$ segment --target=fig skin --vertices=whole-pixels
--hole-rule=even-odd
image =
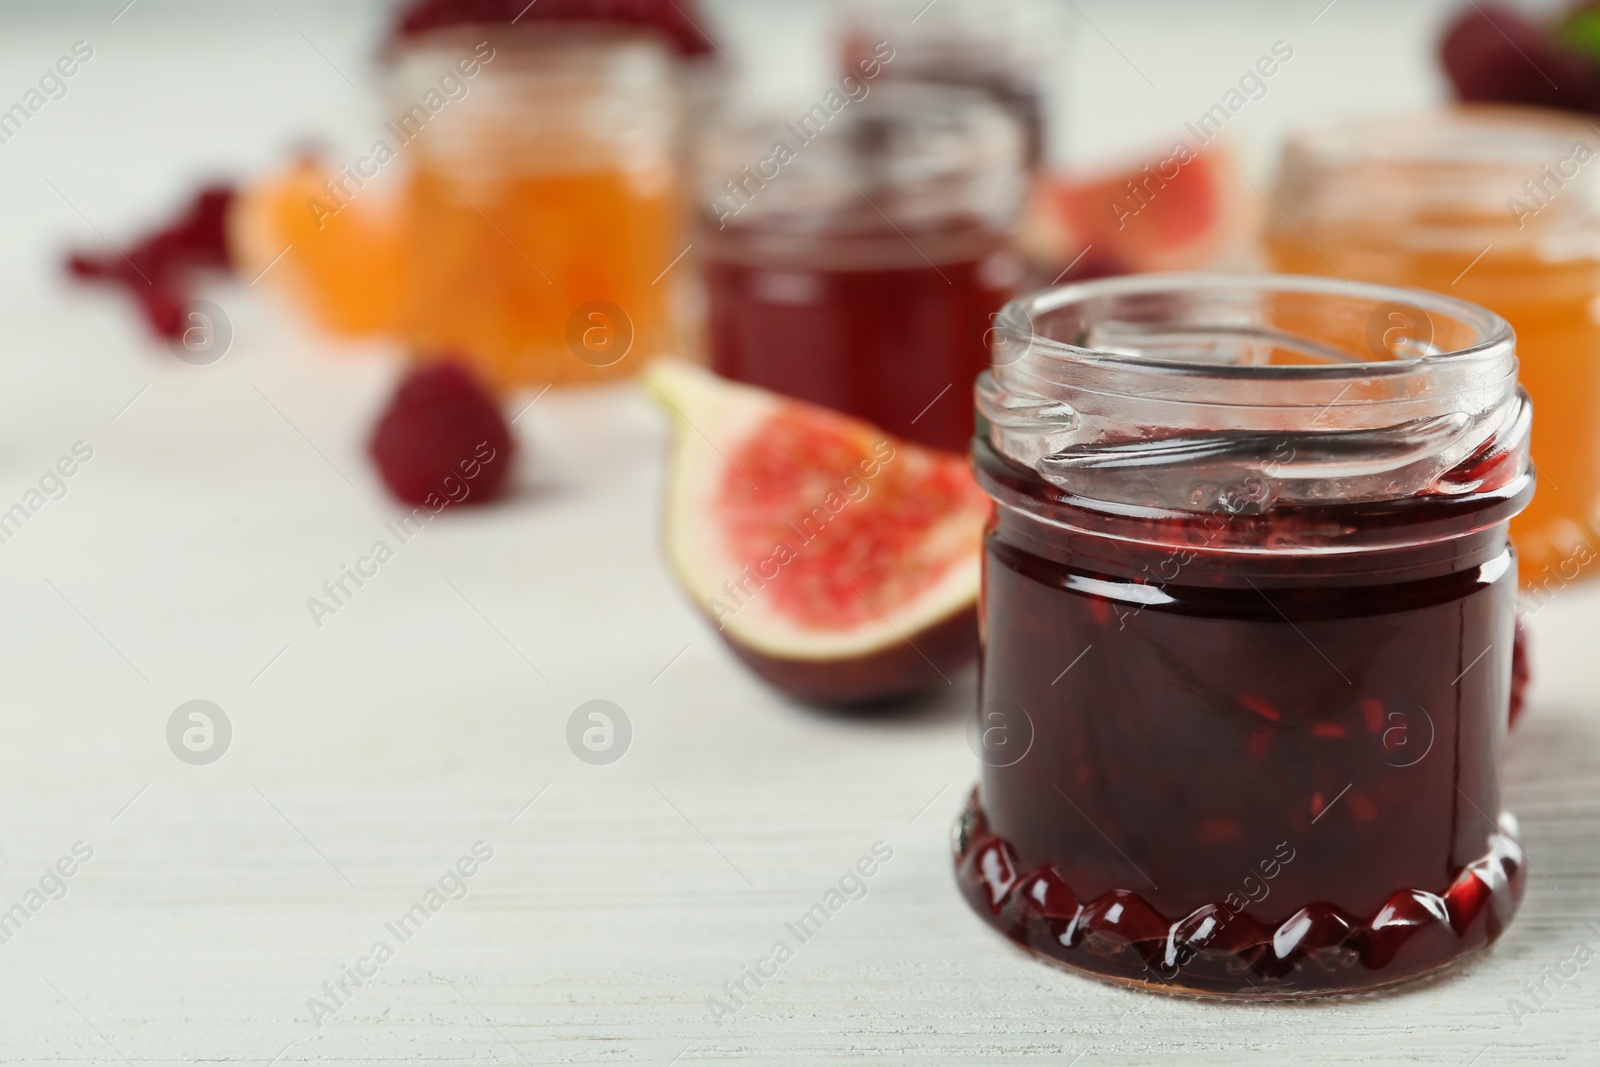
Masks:
[[[854,708],[893,701],[948,684],[956,672],[976,658],[979,648],[977,604],[972,603],[897,643],[861,656],[834,660],[781,658],[743,645],[725,629],[720,632],[732,651],[763,680],[798,700],[814,704]]]

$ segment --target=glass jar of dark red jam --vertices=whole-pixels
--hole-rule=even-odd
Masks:
[[[864,418],[900,438],[957,452],[965,449],[974,425],[966,390],[988,363],[987,330],[1022,276],[1023,265],[1011,246],[1024,194],[1021,135],[1014,117],[975,90],[907,83],[875,84],[866,66],[808,109],[798,106],[783,115],[730,113],[705,128],[697,146],[701,246],[706,266],[711,361],[717,373]]]
[[[975,472],[997,504],[985,545],[980,706],[971,736],[983,763],[981,782],[953,834],[959,885],[980,916],[1032,951],[1102,977],[1197,994],[1286,996],[1363,990],[1429,973],[1490,944],[1512,919],[1526,876],[1514,820],[1502,811],[1500,781],[1512,661],[1516,570],[1506,526],[1533,494],[1526,447],[1532,412],[1518,384],[1512,332],[1503,319],[1476,306],[1422,291],[1293,276],[1147,275],[1061,287],[1010,304],[1000,316],[994,368],[979,379]]]

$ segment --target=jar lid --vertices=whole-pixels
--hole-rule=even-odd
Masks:
[[[498,36],[517,25],[608,25],[629,26],[650,31],[665,38],[679,54],[690,56],[706,55],[715,47],[692,15],[699,15],[695,0],[676,0],[668,4],[642,3],[637,0],[543,0],[536,4],[527,0],[409,0],[394,15],[389,43],[425,35],[443,28],[466,26]]]

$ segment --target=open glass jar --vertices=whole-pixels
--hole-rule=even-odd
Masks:
[[[973,426],[965,391],[988,362],[986,338],[992,319],[1022,278],[1023,264],[1011,245],[1025,193],[1020,131],[1009,113],[977,91],[911,83],[871,85],[870,66],[861,68],[851,99],[837,93],[793,118],[732,112],[702,131],[697,148],[697,180],[709,310],[712,365],[720,374],[864,418],[898,437],[950,451],[965,451]]]
[[[452,26],[408,36],[396,44],[390,88],[397,117],[389,126],[398,154],[409,162],[406,198],[412,245],[402,334],[419,351],[458,353],[496,386],[599,380],[632,373],[649,357],[673,348],[670,283],[657,284],[683,247],[679,239],[683,216],[677,154],[680,106],[673,58],[660,38],[628,27],[541,22],[520,26]]]
[[[985,767],[954,838],[959,885],[981,916],[1033,951],[1102,976],[1203,994],[1284,996],[1362,990],[1428,973],[1489,944],[1512,918],[1526,875],[1514,823],[1501,809],[1500,777],[1513,644],[1515,567],[1506,525],[1533,495],[1526,448],[1531,417],[1507,323],[1480,307],[1426,292],[1292,276],[1147,275],[1066,286],[1011,303],[1000,316],[994,368],[979,379],[975,472],[997,507],[985,544],[980,707],[972,738]],[[1410,333],[1373,327],[1398,307],[1413,318]]]
[[[1540,412],[1530,447],[1541,481],[1540,495],[1513,524],[1525,592],[1549,590],[1594,573],[1600,516],[1600,162],[1600,133],[1584,119],[1536,109],[1466,107],[1442,112],[1331,123],[1299,130],[1287,141],[1267,237],[1273,269],[1432,289],[1481,304],[1506,318],[1516,332],[1521,379]]]

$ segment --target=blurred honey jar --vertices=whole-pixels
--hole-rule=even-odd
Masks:
[[[681,108],[672,55],[658,38],[622,26],[535,24],[494,28],[491,59],[483,60],[471,92],[437,116],[418,109],[443,72],[478,48],[482,27],[450,27],[408,37],[400,44],[391,73],[390,100],[402,133],[416,122],[404,197],[410,232],[409,269],[403,285],[400,334],[417,350],[451,350],[464,354],[486,380],[500,387],[603,379],[631,372],[647,358],[673,347],[671,285],[657,284],[680,251],[681,187],[676,156]]]
[[[1432,114],[1335,124],[1300,130],[1287,142],[1266,241],[1273,270],[1427,288],[1485,306],[1507,319],[1516,333],[1520,379],[1534,401],[1531,455],[1540,485],[1531,505],[1511,522],[1523,587],[1569,582],[1593,572],[1582,567],[1596,558],[1596,523],[1600,518],[1600,162],[1600,135],[1589,122],[1556,113],[1508,108],[1466,108]],[[1431,344],[1431,323],[1416,309],[1396,305],[1369,325],[1375,349],[1393,348],[1391,333],[1402,330],[1415,349]]]
[[[530,18],[520,25],[453,22],[407,29],[385,47],[383,121],[368,151],[336,160],[305,154],[287,170],[242,190],[229,229],[244,271],[281,290],[322,327],[341,336],[391,338],[422,357],[448,354],[469,364],[496,389],[603,380],[635,372],[648,358],[676,347],[674,280],[666,277],[683,252],[682,93],[686,70],[668,37],[647,26]]]

